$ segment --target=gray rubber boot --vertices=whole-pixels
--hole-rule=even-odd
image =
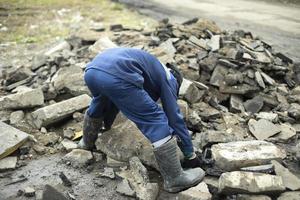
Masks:
[[[81,140],[79,141],[78,146],[79,148],[87,150],[92,150],[94,147],[96,139],[97,141],[98,135],[101,132],[103,123],[103,119],[101,118],[91,118],[86,112],[84,117],[83,128],[83,136]]]
[[[161,146],[154,149],[154,154],[156,159],[162,176],[164,180],[164,189],[169,192],[174,193],[181,191],[188,188],[196,185],[204,179],[205,173],[201,168],[196,168],[185,170],[182,169],[179,158],[177,154],[177,145],[174,137],[170,140]]]

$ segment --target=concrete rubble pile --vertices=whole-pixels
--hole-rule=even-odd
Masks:
[[[271,45],[248,32],[241,30],[231,32],[221,30],[214,22],[195,18],[180,24],[172,24],[167,19],[160,21],[155,30],[138,30],[125,28],[120,25],[112,26],[110,32],[98,38],[73,36],[57,44],[43,52],[39,52],[21,66],[8,66],[3,70],[1,79],[0,114],[0,171],[17,169],[19,161],[42,155],[59,152],[65,152],[62,162],[76,168],[82,168],[106,159],[106,167],[101,176],[116,181],[114,169],[118,169],[116,174],[120,179],[115,191],[122,195],[143,199],[155,199],[159,194],[158,182],[153,182],[145,166],[157,169],[151,145],[134,125],[119,114],[112,129],[98,138],[96,148],[99,153],[76,149],[76,144],[82,133],[82,122],[84,113],[92,97],[83,80],[84,68],[94,55],[108,48],[120,46],[144,49],[156,56],[163,62],[176,64],[184,74],[184,80],[180,89],[178,102],[193,139],[193,143],[203,162],[203,166],[207,174],[203,183],[177,194],[178,199],[193,199],[198,200],[207,199],[285,199],[285,195],[292,199],[298,199],[300,187],[299,171],[300,157],[300,144],[298,137],[300,130],[300,65],[284,54],[273,49]],[[19,148],[19,154],[10,155]]]

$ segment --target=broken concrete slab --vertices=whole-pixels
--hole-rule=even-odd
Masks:
[[[132,197],[135,197],[135,192],[131,187],[128,181],[129,180],[123,179],[122,182],[117,185],[116,191],[121,194]]]
[[[259,140],[264,140],[280,132],[281,130],[280,128],[271,122],[267,120],[263,119],[261,119],[257,121],[253,119],[250,119],[248,123],[249,129],[252,134]]]
[[[264,119],[275,123],[278,122],[278,115],[277,113],[269,112],[260,112],[255,115],[257,120],[262,119]]]
[[[73,96],[77,96],[83,94],[90,94],[90,93],[84,81],[83,76],[84,74],[82,70],[79,66],[72,66],[68,67],[60,68],[51,79],[51,83],[52,83],[56,91],[62,93],[69,93]]]
[[[16,156],[12,156],[10,157],[6,157],[2,159],[0,159],[0,172],[2,172],[8,170],[12,170],[16,168],[17,161],[17,157]]]
[[[250,195],[242,194],[238,194],[236,198],[236,200],[272,200],[271,197],[264,195]]]
[[[91,97],[85,94],[57,103],[41,108],[31,113],[35,127],[39,129],[44,126],[47,126],[51,124],[59,121],[67,117],[71,116],[74,112],[83,110],[83,109],[87,108],[91,100]]]
[[[43,105],[44,103],[44,97],[43,93],[41,89],[29,89],[29,90],[21,92],[14,94],[7,95],[0,98],[0,109],[17,109],[30,108]]]
[[[126,121],[117,125],[110,130],[106,132],[106,134],[101,135],[96,141],[96,148],[110,157],[116,160],[121,161],[128,162],[129,159],[134,156],[138,156],[141,161],[145,164],[158,169],[155,158],[153,152],[153,148],[150,142],[146,138],[139,130],[133,122],[126,120]],[[131,138],[135,138],[134,140]]]
[[[284,186],[290,190],[294,190],[292,191],[299,190],[300,188],[300,180],[297,176],[292,173],[286,168],[283,166],[278,162],[274,160],[270,162],[274,165],[274,167],[276,175],[281,176],[283,180]]]
[[[280,176],[268,175],[268,174],[248,172],[235,171],[233,172],[227,172],[222,174],[219,179],[219,192],[227,194],[235,194],[239,193],[250,194],[260,194],[275,193],[279,193],[285,190],[285,186],[284,186],[282,178]]]
[[[191,103],[195,103],[199,101],[203,96],[206,93],[203,91],[199,90],[197,86],[191,81],[187,79],[183,79],[183,81],[179,91],[179,96],[183,97],[187,102]]]
[[[278,200],[299,200],[300,198],[300,192],[285,192],[281,194],[277,199]]]
[[[257,96],[252,99],[248,100],[243,104],[246,111],[251,113],[255,113],[259,112],[262,108],[264,104],[264,101],[262,97],[261,96]]]
[[[241,141],[225,143],[217,144],[213,145],[211,149],[212,151],[212,156],[215,161],[215,164],[222,169],[230,171],[231,170],[239,169],[243,167],[253,166],[267,164],[272,160],[280,160],[286,157],[286,154],[284,150],[280,149],[273,144],[269,142],[263,141],[254,140],[250,141]]]
[[[1,137],[0,144],[0,159],[1,159],[11,154],[12,153],[25,143],[29,136],[28,134],[13,127],[8,125],[5,123],[0,121],[0,139]]]
[[[279,142],[281,142],[286,143],[296,135],[296,131],[291,125],[287,124],[280,124],[279,127],[281,131],[276,135],[273,136],[269,139],[273,140],[273,139]]]
[[[178,199],[183,200],[211,200],[212,198],[212,196],[208,189],[208,187],[206,183],[202,182],[197,185],[179,193],[178,195]]]
[[[89,151],[84,150],[80,149],[75,149],[73,150],[62,158],[65,162],[69,162],[73,167],[83,167],[89,164],[90,164],[93,159],[92,153]]]
[[[42,196],[42,200],[68,200],[68,198],[62,193],[57,190],[57,189],[50,185],[46,184],[44,188]]]

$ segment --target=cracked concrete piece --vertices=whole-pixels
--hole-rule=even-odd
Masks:
[[[269,142],[256,140],[250,141],[241,141],[217,144],[212,146],[211,151],[212,149],[212,156],[215,161],[215,164],[222,169],[230,171],[242,168],[243,167],[253,166],[267,164],[272,160],[280,160],[286,157],[285,151],[280,149],[273,144]]]
[[[249,129],[252,134],[259,140],[263,140],[268,138],[280,132],[282,130],[277,126],[275,125],[271,122],[267,120],[263,119],[261,119],[257,121],[253,119],[250,119],[248,123]]]
[[[91,97],[85,94],[66,100],[41,108],[37,110],[32,113],[33,122],[36,127],[40,129],[41,127],[46,126],[59,121],[67,117],[72,115],[74,112],[83,110],[89,106],[91,99]]]
[[[238,193],[245,194],[264,194],[280,192],[284,191],[285,189],[282,178],[280,176],[276,176],[267,174],[260,173],[246,172],[235,171],[233,172],[227,172],[222,174],[219,179],[219,192],[227,194],[234,194]]]

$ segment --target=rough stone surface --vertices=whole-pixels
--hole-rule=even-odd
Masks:
[[[100,173],[100,176],[102,177],[111,178],[109,179],[114,179],[115,177],[115,173],[113,168],[105,167],[103,172]]]
[[[300,180],[297,176],[292,173],[286,168],[283,166],[278,162],[274,160],[272,163],[274,166],[275,171],[276,175],[281,176],[283,180],[283,182],[286,188],[287,188],[294,191],[295,190],[299,190],[300,188]]]
[[[89,151],[84,150],[80,149],[74,149],[69,153],[64,156],[63,159],[66,162],[70,162],[72,166],[77,167],[82,167],[87,165],[92,161],[93,157],[91,152]]]
[[[24,196],[28,197],[32,197],[35,196],[35,189],[31,187],[26,187],[24,190]]]
[[[66,196],[50,185],[45,185],[45,187],[43,191],[42,198],[42,200],[68,200],[68,198],[66,198]]]
[[[231,95],[230,98],[230,112],[237,113],[243,112],[245,110],[243,105],[243,101],[241,97],[237,95]]]
[[[180,200],[211,200],[212,196],[209,191],[207,186],[206,183],[202,182],[197,185],[198,186],[192,187],[186,190],[179,193],[178,198]]]
[[[157,169],[157,167],[153,152],[153,149],[151,144],[139,130],[131,121],[127,120],[127,121],[116,126],[104,134],[99,137],[96,142],[96,148],[115,160],[128,162],[129,159],[134,156],[138,156],[141,161],[145,164],[153,167]],[[131,138],[135,138],[134,140]]]
[[[130,185],[129,184],[128,180],[124,179],[123,178],[122,182],[117,185],[116,191],[121,194],[125,194],[123,195],[134,197],[135,195],[135,191],[133,190],[132,189]]]
[[[280,142],[284,142],[286,143],[296,135],[296,130],[291,126],[287,124],[280,124],[279,127],[281,131],[280,133],[272,137],[272,139],[274,138],[276,140]]]
[[[242,141],[225,143],[213,145],[211,149],[212,151],[212,156],[215,161],[217,166],[225,170],[230,170],[239,169],[243,167],[253,166],[257,165],[268,164],[272,160],[280,160],[286,157],[286,153],[282,150],[277,147],[272,143],[263,141],[254,140],[252,141]]]
[[[125,166],[129,163],[126,162],[123,162],[115,160],[112,158],[108,156],[107,157],[107,166],[112,167],[120,167]]]
[[[300,198],[300,192],[285,192],[281,194],[277,199],[278,200],[299,200]]]
[[[29,136],[28,134],[4,123],[0,121],[0,139],[1,137],[0,144],[0,159],[1,159],[11,154],[23,144]]]
[[[30,108],[43,105],[44,103],[44,97],[43,93],[41,89],[32,89],[30,90],[29,90],[21,92],[14,94],[8,95],[0,98],[0,110],[3,109],[17,109]]]
[[[201,92],[198,88],[192,81],[185,79],[183,79],[183,81],[179,91],[179,95],[183,97],[186,101],[190,103],[194,103],[200,100],[202,97],[204,93],[201,93]]]
[[[70,50],[71,48],[70,44],[66,41],[62,41],[58,43],[47,51],[46,51],[44,55],[47,56],[51,56],[56,53],[59,52],[63,51],[64,50]]]
[[[237,195],[237,196],[236,200],[272,200],[271,197],[264,195],[250,195],[241,194]]]
[[[1,171],[12,170],[16,168],[17,161],[17,157],[13,156],[14,157],[7,157],[0,160],[0,173]]]
[[[288,112],[289,116],[290,116],[298,120],[300,119],[300,105],[296,103],[292,103],[289,109],[288,108]]]
[[[92,46],[89,47],[89,51],[94,55],[98,54],[98,53],[102,52],[107,49],[112,48],[114,48],[118,46],[107,37],[103,37],[101,38],[95,42]]]
[[[90,93],[83,79],[84,74],[82,70],[79,66],[72,66],[68,67],[60,68],[52,78],[51,81],[54,87],[57,92],[65,92],[69,93],[74,96],[80,95],[83,94],[88,94]]]
[[[64,139],[61,143],[66,151],[68,151],[68,152],[72,150],[77,148],[77,144],[74,142],[70,140],[66,139]]]
[[[282,130],[277,126],[275,125],[271,122],[267,120],[263,119],[261,119],[257,121],[253,119],[250,119],[248,123],[249,129],[252,134],[259,140],[263,140],[268,138],[280,132]]]
[[[266,174],[249,172],[242,172],[236,171],[234,172],[227,172],[222,174],[219,179],[219,191],[222,193],[228,193],[232,194],[237,193],[255,194],[272,193],[281,192],[285,190],[285,186],[284,185],[281,177],[279,176],[270,175]]]
[[[41,128],[42,126],[46,126],[53,123],[57,122],[67,117],[72,115],[74,112],[82,110],[85,108],[87,108],[91,100],[91,98],[87,95],[85,94],[57,103],[41,108],[37,110],[32,113],[33,121],[34,125],[38,128]]]
[[[278,121],[278,115],[277,113],[267,112],[259,112],[256,116],[257,119],[260,120],[258,119],[263,119],[268,120],[275,123]]]
[[[16,111],[11,113],[10,116],[10,124],[16,124],[21,121],[24,117],[25,116],[24,112],[20,110],[21,111]]]
[[[244,103],[244,106],[246,111],[251,113],[255,113],[259,112],[262,108],[264,104],[263,98],[259,96],[257,96],[252,99],[248,100]]]

